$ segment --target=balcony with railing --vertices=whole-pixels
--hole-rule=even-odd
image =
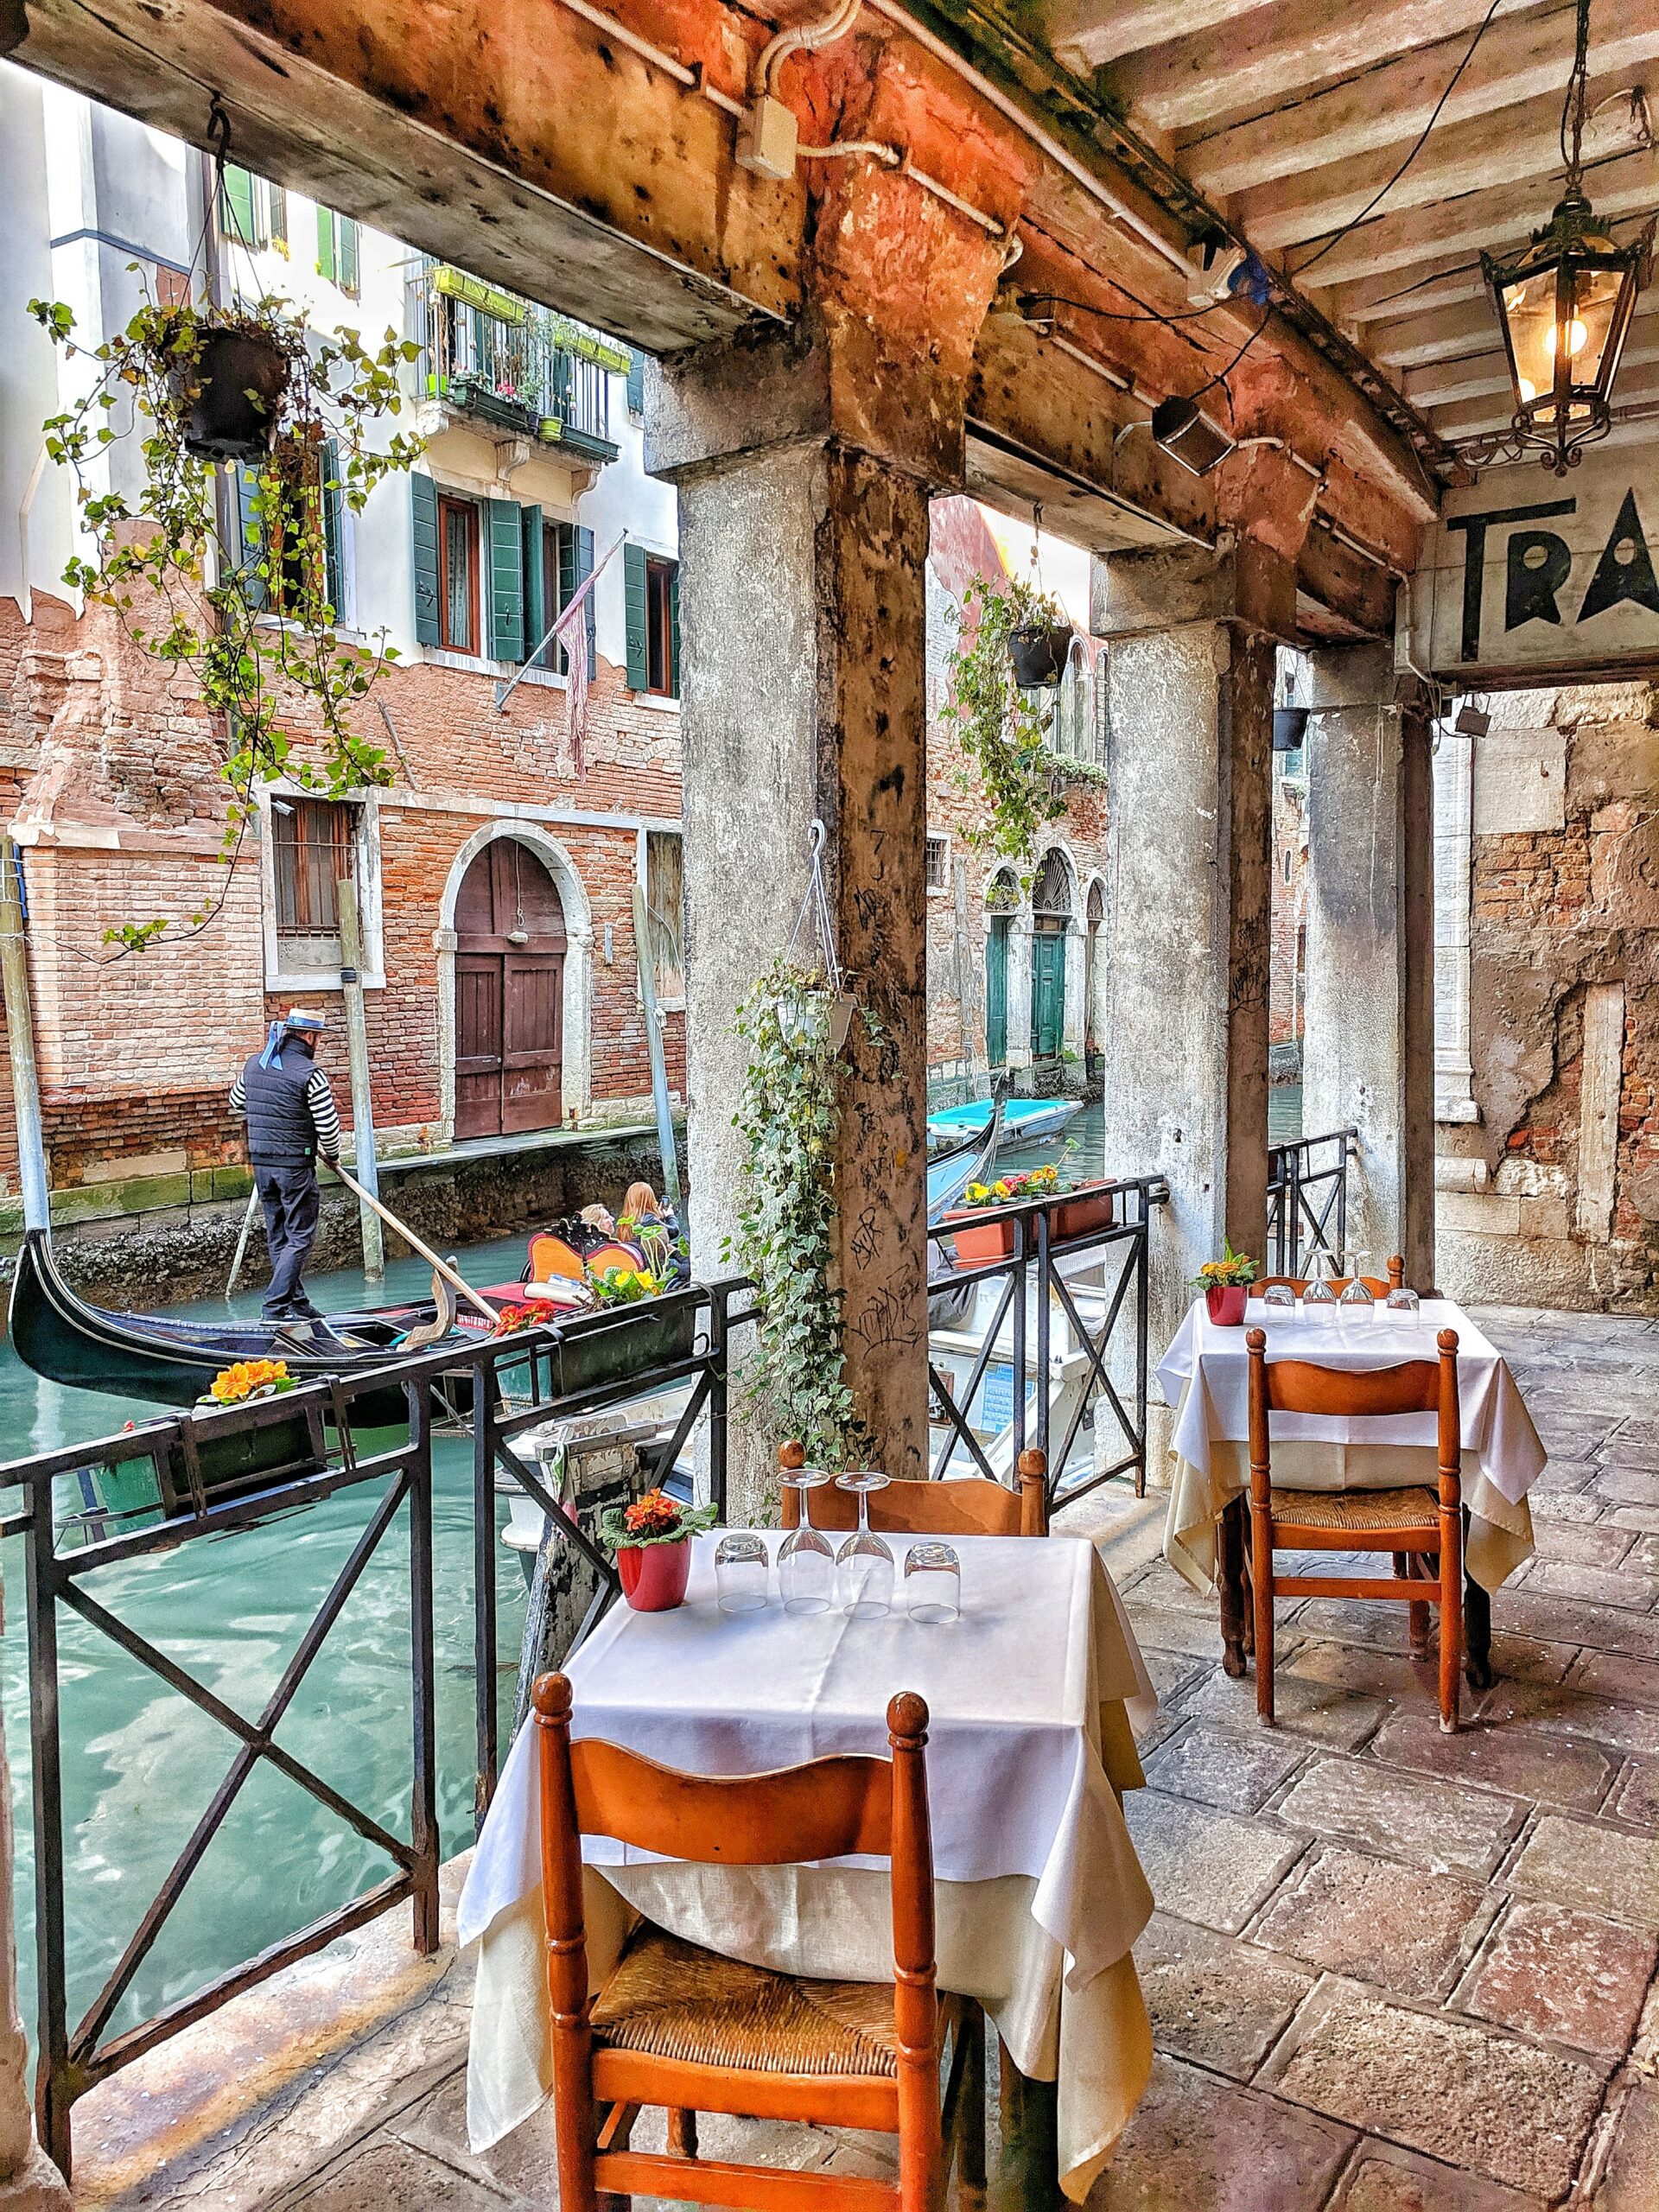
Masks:
[[[408,283],[409,331],[422,349],[415,370],[421,395],[484,423],[567,451],[588,464],[602,464],[616,458],[619,448],[610,435],[611,378],[627,373],[628,349],[585,326],[447,264],[423,260],[416,264]]]

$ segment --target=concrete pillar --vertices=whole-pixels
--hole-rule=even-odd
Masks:
[[[1348,1244],[1368,1252],[1372,1273],[1396,1249],[1405,1255],[1408,1281],[1423,1287],[1433,1281],[1433,842],[1429,717],[1414,682],[1398,699],[1391,648],[1377,645],[1330,649],[1311,655],[1313,711],[1308,729],[1308,887],[1303,1127],[1309,1134],[1352,1125],[1359,1131],[1348,1198]]]
[[[847,1057],[838,1159],[838,1269],[849,1380],[877,1439],[878,1464],[896,1477],[926,1471],[925,1141],[925,631],[929,482],[949,480],[950,463],[912,429],[933,419],[922,393],[895,437],[867,421],[849,435],[837,371],[823,346],[802,353],[779,340],[722,343],[669,363],[648,384],[648,467],[678,485],[682,635],[690,1233],[695,1268],[715,1272],[734,1219],[740,1142],[731,1125],[744,1071],[732,1016],[752,982],[785,946],[809,880],[810,823],[821,817],[841,958],[886,1033],[872,1045],[855,1023]],[[771,1439],[734,1434],[734,1515],[772,1484]]]
[[[1179,548],[1096,558],[1092,587],[1094,633],[1110,639],[1109,898],[1101,938],[1106,1172],[1166,1176],[1172,1198],[1154,1220],[1150,1255],[1150,1350],[1155,1363],[1192,1300],[1191,1280],[1228,1236],[1238,1249],[1262,1252],[1266,1211],[1272,698],[1275,626],[1288,620],[1290,575],[1267,556]],[[1148,1472],[1161,1479],[1169,1417],[1154,1408],[1148,1440]]]

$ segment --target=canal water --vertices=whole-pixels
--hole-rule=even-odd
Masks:
[[[231,1764],[237,1746],[213,1721],[62,1609],[60,1635],[67,1873],[68,2013],[72,2029],[96,1998]],[[377,1504],[384,1485],[369,1483],[266,1526],[105,1569],[92,1580],[92,1595],[242,1715],[255,1719]],[[132,2025],[395,1872],[387,1857],[311,1796],[260,1762],[137,1975],[112,2027]],[[400,1512],[301,1688],[275,1739],[393,1834],[408,1836],[412,1739],[406,1516]],[[445,1856],[472,1842],[474,1753],[471,1439],[438,1437],[434,1445],[437,1754],[441,1836]],[[34,2046],[35,1971],[27,1641],[20,1542],[3,1546],[5,1616],[0,1684],[13,1784],[20,1996]],[[59,1386],[35,1376],[0,1346],[0,1457],[15,1458],[106,1435],[166,1409]],[[523,1625],[524,1581],[510,1555],[501,1552],[498,1688],[507,1726]],[[512,1280],[524,1265],[524,1239],[473,1247],[462,1264],[474,1281]],[[308,1280],[324,1310],[349,1308],[368,1298],[360,1274],[343,1272]],[[385,1299],[423,1294],[430,1271],[414,1260],[388,1265]],[[175,1309],[213,1317],[257,1313],[257,1291]],[[60,1510],[79,1503],[60,1485]]]

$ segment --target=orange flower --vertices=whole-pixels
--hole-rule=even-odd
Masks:
[[[659,1488],[646,1492],[626,1510],[624,1519],[627,1532],[633,1536],[666,1535],[677,1528],[682,1516],[679,1504]]]
[[[236,1362],[216,1376],[211,1387],[211,1396],[224,1404],[238,1403],[257,1391],[289,1382],[286,1362],[264,1359]]]

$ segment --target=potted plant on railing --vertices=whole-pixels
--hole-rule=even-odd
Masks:
[[[1249,1285],[1258,1278],[1259,1264],[1249,1255],[1235,1252],[1229,1241],[1224,1240],[1224,1257],[1204,1263],[1194,1283],[1205,1294],[1209,1319],[1217,1325],[1242,1325],[1244,1320]]]
[[[1014,1225],[1010,1210],[1039,1199],[1050,1202],[1047,1217],[1051,1245],[1080,1237],[1112,1224],[1116,1205],[1116,1186],[1103,1179],[1073,1185],[1064,1174],[1060,1162],[1000,1177],[991,1183],[970,1182],[963,1192],[963,1205],[946,1213],[959,1259],[982,1261],[1010,1256],[1014,1248]],[[1067,1144],[1062,1163],[1073,1148]]]
[[[195,1444],[204,1487],[215,1492],[249,1478],[315,1465],[320,1432],[307,1412],[301,1409],[289,1417],[213,1433],[214,1422]],[[283,1360],[259,1358],[233,1363],[217,1374],[209,1389],[197,1400],[196,1418],[278,1400],[300,1389]],[[181,1496],[189,1487],[182,1467],[172,1470],[175,1490]]]
[[[974,625],[970,641],[957,643],[949,663],[950,696],[941,714],[953,726],[969,764],[961,775],[962,785],[986,807],[988,819],[964,833],[969,842],[1022,864],[1030,860],[1041,825],[1065,813],[1065,798],[1051,772],[1054,760],[1047,741],[1053,710],[1035,705],[1027,692],[1060,682],[1072,632],[1058,601],[1017,576],[999,586],[976,578],[963,597],[963,622]]]
[[[601,1517],[596,1529],[599,1541],[613,1554],[625,1599],[631,1608],[643,1612],[671,1610],[683,1604],[689,1580],[691,1538],[714,1527],[719,1510],[712,1503],[699,1507],[679,1503],[660,1489],[652,1489],[626,1508],[611,1507]]]
[[[656,1312],[633,1312],[663,1297],[666,1285],[650,1268],[609,1265],[588,1273],[588,1282],[596,1311],[559,1324],[561,1395],[570,1395],[609,1385],[687,1361],[695,1352],[699,1308],[692,1299],[677,1300]]]

